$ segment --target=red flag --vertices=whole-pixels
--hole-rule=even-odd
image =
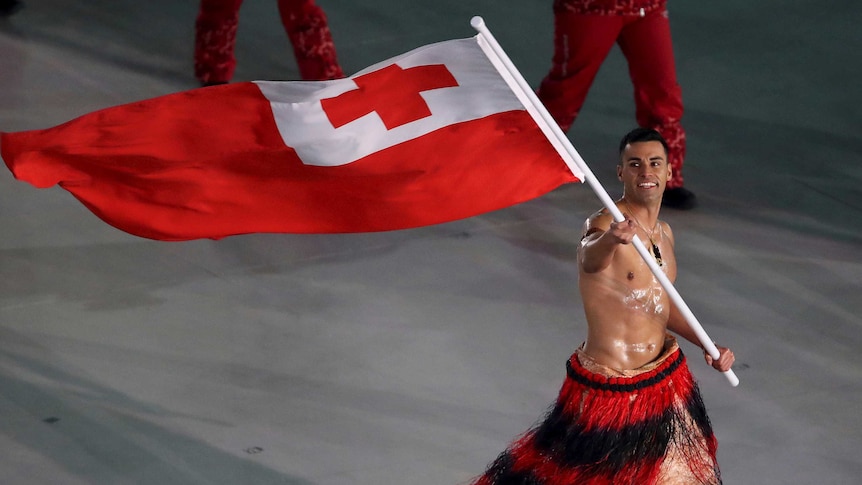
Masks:
[[[312,233],[386,231],[447,222],[510,206],[539,196],[584,176],[574,175],[484,52],[481,37],[432,44],[375,65],[347,79],[317,82],[247,82],[191,90],[94,112],[50,129],[0,134],[0,154],[15,177],[42,188],[60,184],[104,221],[131,234],[159,240],[187,240],[259,232]]]

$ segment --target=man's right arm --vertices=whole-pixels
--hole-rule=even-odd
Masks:
[[[636,227],[634,222],[630,220],[615,222],[610,214],[600,213],[585,221],[584,230],[578,257],[580,265],[585,273],[595,273],[606,269],[612,262],[617,249],[622,244],[630,244],[635,234]]]

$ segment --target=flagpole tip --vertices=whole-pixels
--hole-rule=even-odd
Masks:
[[[473,16],[471,20],[471,25],[474,29],[478,30],[484,26],[484,21],[482,17],[480,16]]]

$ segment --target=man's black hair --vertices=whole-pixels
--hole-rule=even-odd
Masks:
[[[626,146],[632,143],[640,142],[657,141],[661,143],[667,156],[669,149],[666,141],[660,133],[654,129],[638,127],[632,130],[623,137],[620,143],[619,150],[621,156]]]

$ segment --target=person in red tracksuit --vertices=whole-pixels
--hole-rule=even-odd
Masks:
[[[335,48],[325,13],[313,0],[278,0],[278,7],[282,23],[293,46],[294,53],[302,80],[324,80],[345,77],[337,60]],[[234,52],[240,7],[244,0],[201,0],[200,7],[195,27],[194,72],[196,77],[202,85],[224,84],[231,80],[236,66]]]
[[[628,63],[630,77],[633,82],[637,124],[642,127],[655,129],[664,137],[670,147],[669,160],[673,174],[667,185],[663,199],[663,206],[680,209],[691,209],[697,205],[696,196],[682,185],[684,181],[682,171],[686,148],[685,132],[681,124],[683,105],[680,87],[677,82],[666,0],[554,0],[554,51],[551,69],[541,83],[537,94],[562,129],[567,132],[583,105],[589,89],[600,67],[615,43],[619,45]]]

